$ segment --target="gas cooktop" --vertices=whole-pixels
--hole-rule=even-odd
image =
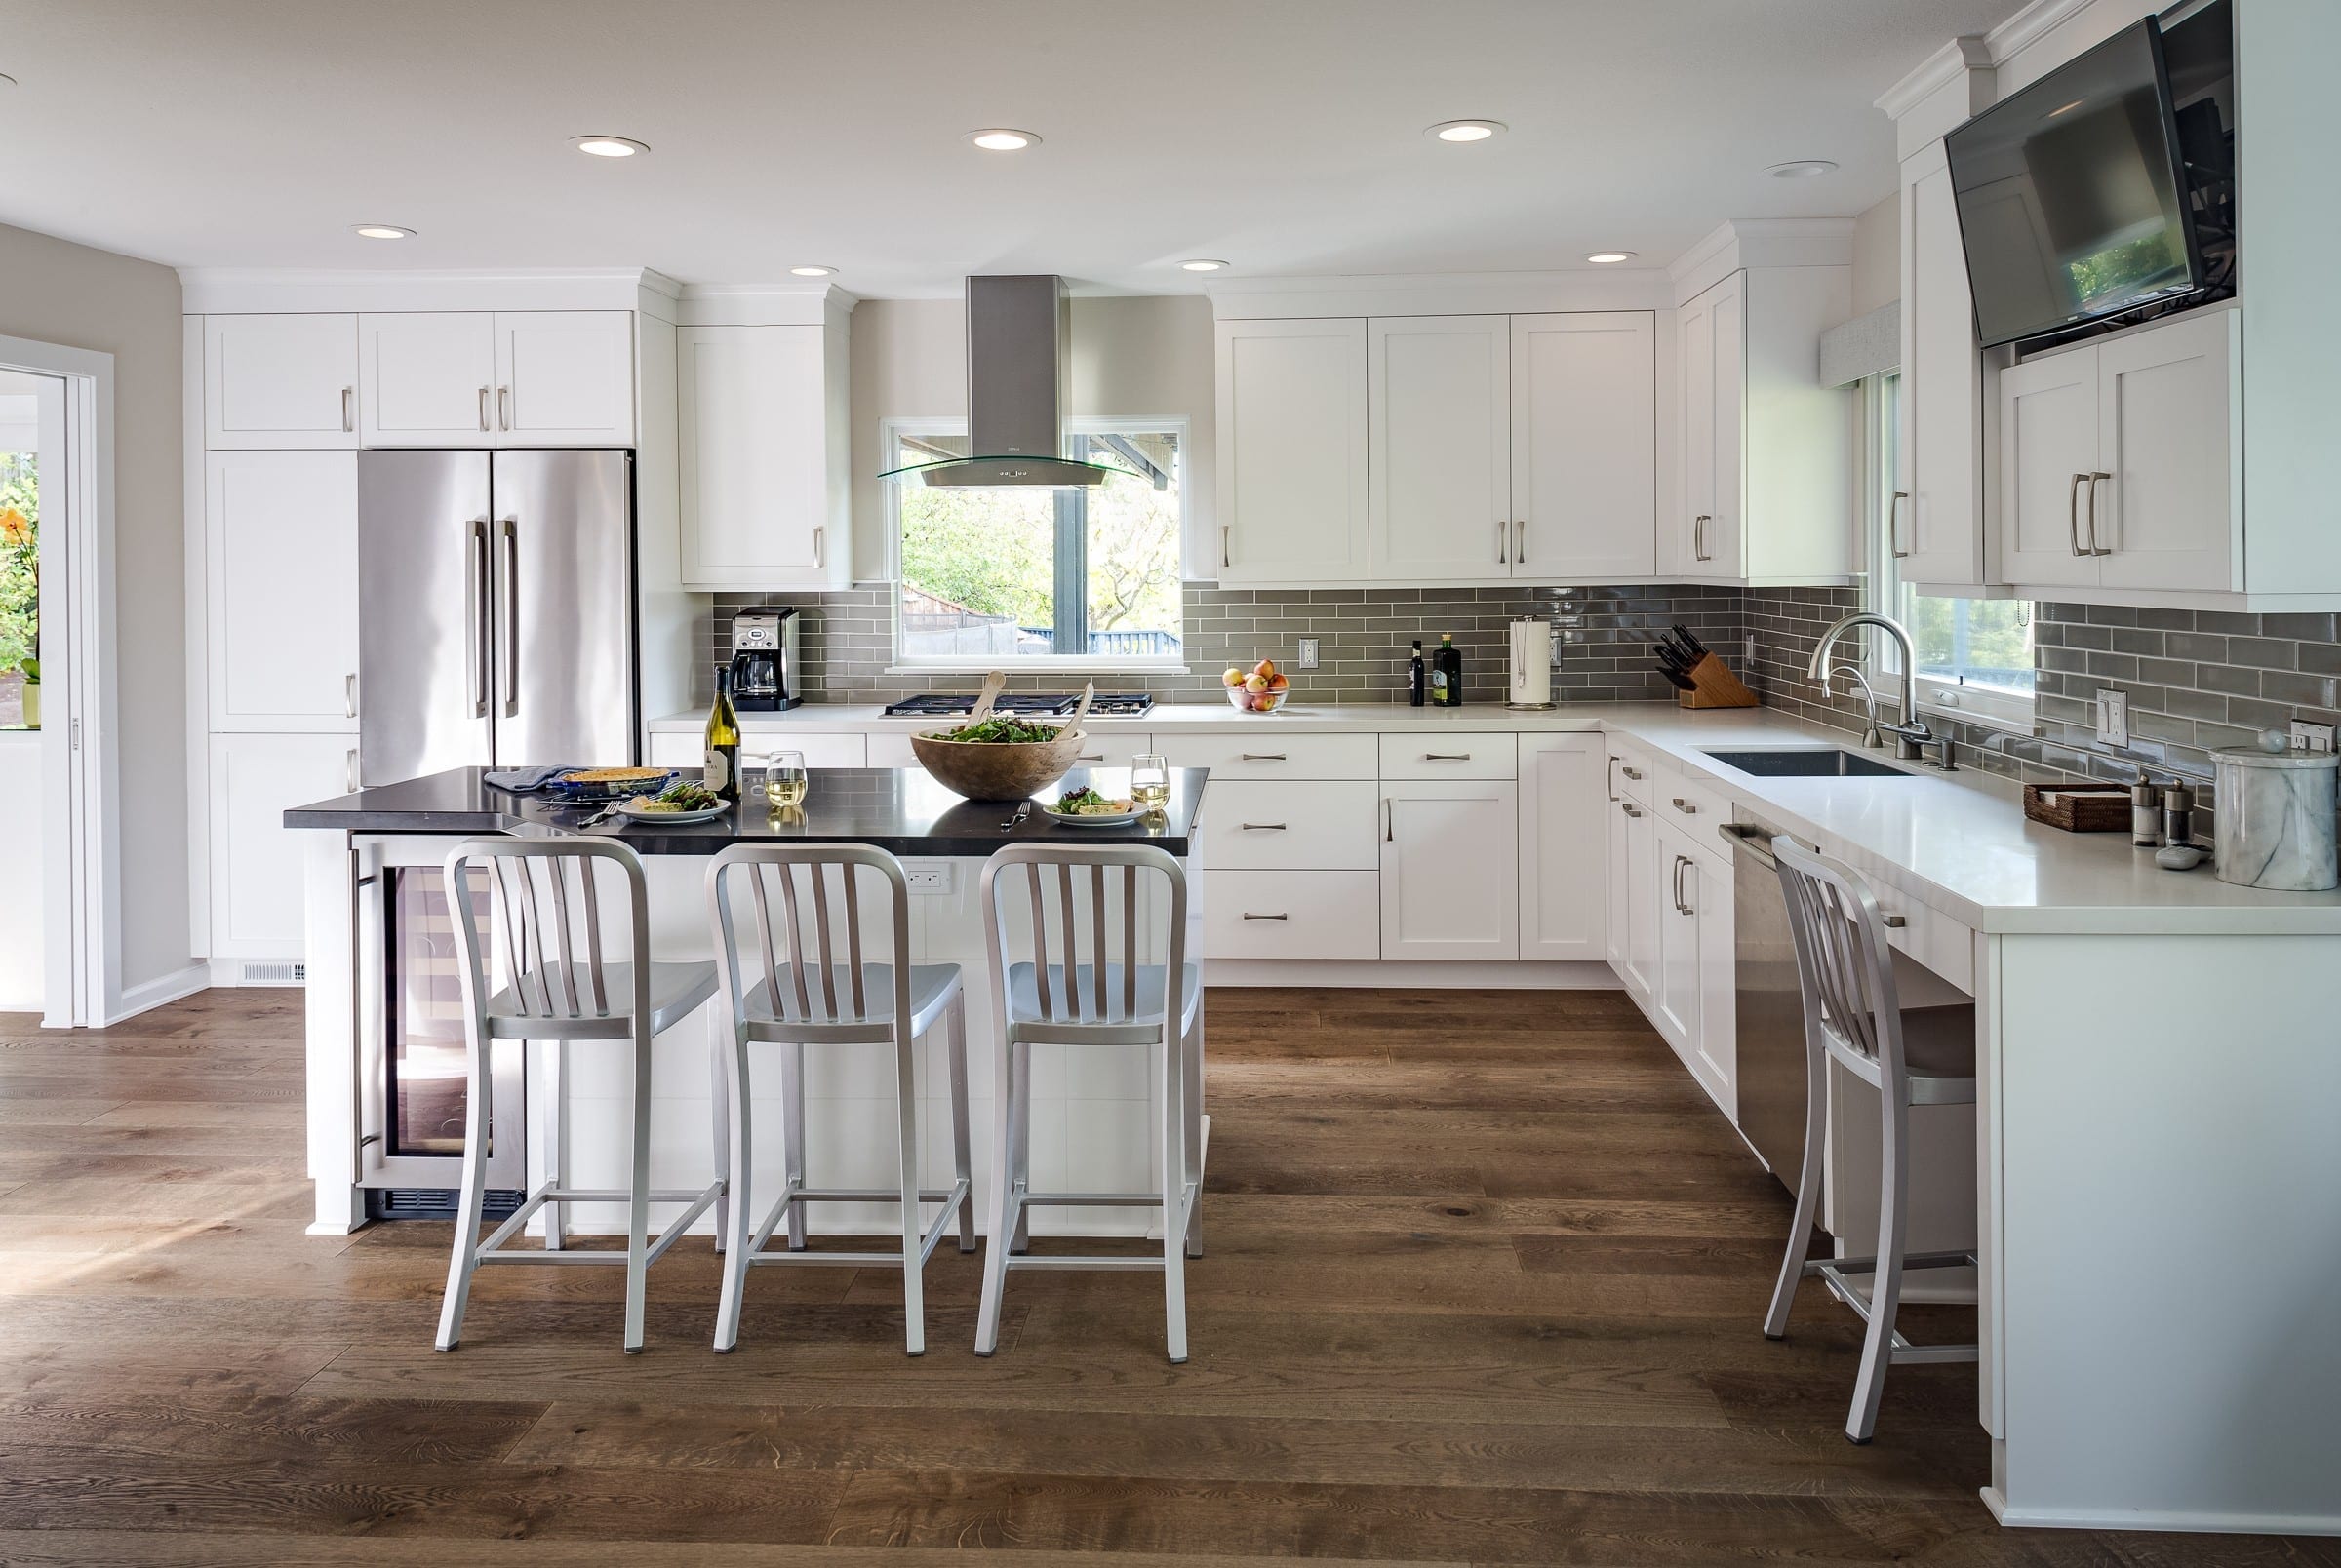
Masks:
[[[995,712],[1025,716],[1070,716],[1079,705],[1078,695],[1050,693],[1004,693],[995,700]],[[976,697],[964,693],[927,693],[889,704],[884,711],[887,716],[951,716],[972,713]],[[1091,714],[1102,716],[1136,716],[1150,712],[1155,699],[1147,693],[1100,693],[1091,700]]]

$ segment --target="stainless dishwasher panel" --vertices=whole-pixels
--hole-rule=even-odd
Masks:
[[[1792,1191],[1802,1165],[1807,1106],[1807,1065],[1803,1003],[1792,933],[1774,860],[1768,847],[1774,830],[1743,812],[1722,831],[1732,845],[1733,869],[1737,1105],[1739,1129],[1778,1180]]]

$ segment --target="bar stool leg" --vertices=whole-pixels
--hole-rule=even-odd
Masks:
[[[731,1030],[722,1008],[709,1008],[712,1158],[714,1180],[720,1185],[712,1207],[714,1249],[720,1255],[727,1251],[730,1235],[730,1210],[734,1190],[730,1183],[730,1154],[732,1118],[730,1114],[731,1075],[725,1061],[729,1043],[724,1037]]]
[[[972,1178],[969,1079],[964,991],[953,999],[946,1013],[946,1044],[949,1074],[955,1181],[967,1186],[958,1207],[959,1250],[965,1255],[976,1249]]]
[[[1161,1046],[1163,1112],[1160,1175],[1165,1207],[1163,1246],[1169,1359],[1175,1364],[1187,1360],[1186,1308],[1183,1272],[1187,1225],[1180,1211],[1184,1188],[1187,1137],[1183,1105],[1185,1094],[1185,1068],[1176,1019],[1167,1017],[1162,1032]]]
[[[441,1352],[456,1350],[471,1278],[476,1270],[489,1134],[490,1083],[486,1050],[476,1037],[467,1053],[467,1091],[463,1167],[449,1277],[435,1346]]]
[[[567,1090],[569,1041],[557,1040],[545,1043],[546,1081],[544,1086],[547,1100],[543,1118],[547,1145],[545,1165],[548,1183],[555,1192],[566,1190],[569,1184],[568,1154],[568,1101]],[[561,1250],[566,1246],[568,1204],[560,1198],[549,1198],[543,1206],[545,1250]]]
[[[651,1039],[647,1017],[635,1020],[632,1094],[631,1165],[628,1209],[628,1239],[625,1269],[625,1319],[623,1347],[627,1353],[639,1353],[643,1346],[647,1278],[651,1085]]]
[[[1188,1216],[1185,1239],[1186,1257],[1199,1260],[1204,1254],[1200,1197],[1205,1166],[1203,1107],[1204,1023],[1200,1007],[1191,1036],[1182,1042],[1182,1069],[1184,1073],[1185,1176],[1197,1188]]]
[[[915,1041],[907,1015],[896,1019],[897,1126],[900,1190],[899,1212],[907,1353],[916,1356],[924,1353],[923,1274],[921,1264],[923,1227],[919,1192],[919,1155],[916,1115]]]
[[[744,1288],[752,1254],[751,1244],[756,1219],[751,1191],[751,1103],[747,1030],[734,1026],[731,1044],[722,1061],[729,1114],[728,1182],[731,1206],[728,1221],[730,1226],[713,1349],[726,1354],[735,1348],[744,1305]]]
[[[1782,1266],[1764,1324],[1765,1337],[1777,1341],[1785,1336],[1793,1301],[1808,1251],[1820,1189],[1825,1111],[1825,1062],[1813,1059],[1808,1049],[1805,1129],[1794,1215]]]
[[[1001,1031],[996,1057],[994,1119],[995,1151],[992,1189],[988,1205],[989,1223],[974,1350],[979,1356],[991,1356],[998,1348],[1009,1249],[1011,1196],[1013,1180],[1012,1156],[1014,1078],[1012,1069],[1013,1047]]]
[[[784,1195],[792,1195],[805,1188],[807,1164],[805,1096],[805,1048],[802,1042],[790,1042],[782,1047],[782,1109],[784,1127]],[[801,1201],[791,1201],[784,1218],[787,1249],[799,1252],[807,1250],[806,1205]]]
[[[1021,1042],[1006,1047],[1012,1084],[1011,1128],[1009,1140],[1003,1151],[1008,1176],[1018,1193],[1029,1192],[1031,1047]],[[1030,1249],[1030,1205],[1018,1205],[1008,1250],[1020,1256]]]
[[[1850,1441],[1867,1445],[1874,1433],[1890,1357],[1903,1272],[1908,1184],[1907,1107],[1900,1093],[1887,1093],[1882,1108],[1883,1150],[1877,1263],[1871,1297],[1869,1320],[1858,1377],[1845,1431]]]

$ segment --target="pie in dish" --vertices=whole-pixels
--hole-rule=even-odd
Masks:
[[[669,777],[674,770],[665,768],[625,766],[571,770],[561,775],[564,782],[575,784],[641,784]]]

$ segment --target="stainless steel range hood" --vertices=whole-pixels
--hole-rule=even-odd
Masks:
[[[893,482],[967,489],[1030,488],[1057,489],[1094,485],[1122,470],[1068,458],[1062,424],[1069,352],[1069,298],[1062,279],[1054,275],[970,276],[965,280],[970,455],[890,470],[879,477]]]

